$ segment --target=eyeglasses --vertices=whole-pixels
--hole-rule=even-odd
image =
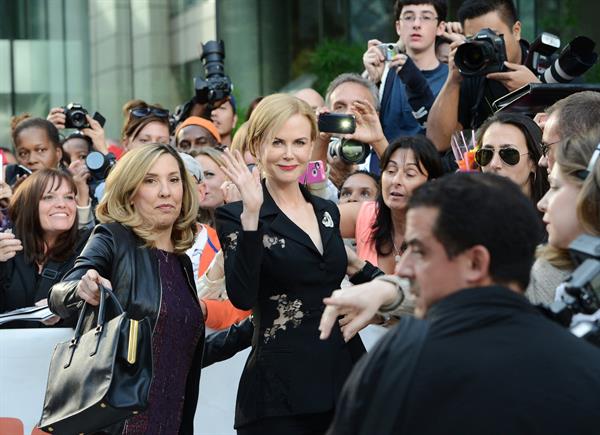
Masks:
[[[561,140],[550,143],[541,142],[540,147],[541,145],[541,151],[543,156],[546,157],[547,157],[549,151],[551,146],[560,142],[560,141]]]
[[[130,114],[137,118],[142,118],[150,115],[151,114],[157,117],[162,118],[169,118],[169,110],[155,107],[145,106],[147,107],[137,107],[130,109]]]
[[[402,16],[401,15],[400,20],[408,23],[412,23],[415,22],[417,18],[419,18],[421,22],[428,24],[438,19],[438,17],[431,14],[427,14],[418,16],[414,14],[406,14]]]
[[[529,154],[528,152],[526,153],[520,154],[518,149],[507,147],[509,148],[501,148],[498,153],[502,161],[508,165],[513,166],[519,163],[521,156]],[[491,148],[481,148],[476,151],[475,155],[475,159],[478,164],[482,167],[487,166],[491,162],[493,158],[495,153],[495,149]]]

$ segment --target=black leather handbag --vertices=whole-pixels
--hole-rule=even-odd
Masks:
[[[38,426],[42,431],[63,435],[89,433],[123,421],[147,408],[152,372],[151,324],[148,318],[139,321],[130,319],[113,293],[108,289],[101,287],[97,326],[84,334],[82,332],[87,303],[81,309],[74,335],[70,341],[57,344],[51,360],[42,416]],[[105,321],[107,296],[113,301],[119,314],[109,321]]]

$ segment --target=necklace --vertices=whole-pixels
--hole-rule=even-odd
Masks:
[[[392,243],[394,248],[395,255],[394,257],[395,263],[398,263],[400,260],[402,253],[403,255],[404,250],[404,246],[402,245],[398,248],[396,244],[394,239],[392,239]]]

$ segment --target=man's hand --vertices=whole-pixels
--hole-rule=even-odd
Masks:
[[[389,65],[390,69],[396,69],[396,72],[399,72],[407,61],[407,55],[403,54],[397,54],[391,60]]]
[[[486,76],[486,78],[500,82],[511,92],[524,86],[530,83],[540,83],[540,81],[528,67],[524,65],[516,64],[505,61],[504,65],[508,68],[509,72],[503,72],[491,73]]]
[[[349,340],[360,330],[369,324],[381,306],[393,302],[397,295],[397,291],[394,285],[388,282],[379,280],[374,280],[370,282],[334,291],[330,297],[323,300],[326,305],[319,325],[320,339],[324,340],[328,338],[338,317],[342,316],[339,322],[345,341]]]
[[[103,128],[98,121],[97,121],[90,116],[86,114],[86,118],[91,128],[85,128],[81,130],[82,133],[92,139],[94,149],[101,153],[105,155],[108,153],[108,149],[105,138],[105,133]]]
[[[457,49],[461,45],[466,41],[462,38],[456,40],[450,44],[450,50],[448,58],[448,69],[449,67],[448,77],[447,81],[456,84],[460,84],[462,80],[462,76],[459,70],[454,61]]]
[[[378,40],[374,39],[368,41],[368,49],[363,55],[363,64],[369,76],[369,79],[376,84],[380,82],[382,77],[385,66],[385,58],[378,46],[383,43]]]
[[[371,145],[380,157],[388,146],[388,144],[384,134],[378,114],[372,104],[365,100],[361,101],[355,101],[352,103],[351,110],[356,119],[356,129],[354,133],[346,136],[345,137],[357,140]]]
[[[66,117],[63,107],[55,107],[50,109],[47,119],[49,121],[59,130],[65,129]]]
[[[451,42],[450,43],[458,41],[464,41],[465,39],[462,26],[459,22],[446,22],[444,31],[442,37]]]

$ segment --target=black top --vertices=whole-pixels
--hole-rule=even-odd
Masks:
[[[49,290],[55,283],[59,282],[67,271],[72,268],[76,259],[90,236],[91,230],[83,229],[78,231],[78,238],[68,258],[62,262],[48,261],[40,273],[37,265],[26,261],[25,255],[22,250],[6,262],[0,262],[0,313],[31,306],[40,300],[48,298]],[[31,321],[14,321],[0,326],[0,328],[22,328],[43,327],[43,323]],[[65,323],[61,321],[54,326],[60,327],[71,326],[73,322]]]
[[[600,429],[600,350],[543,317],[523,296],[501,287],[488,287],[462,290],[440,301],[430,309],[426,322],[428,329],[423,340],[414,339],[420,331],[419,324],[412,328],[402,328],[403,321],[385,336],[372,352],[358,364],[344,390],[330,434],[370,433],[368,428],[361,428],[361,424],[369,410],[375,410],[381,419],[393,422],[390,430],[371,433],[426,434],[565,434],[582,434],[598,433]],[[416,367],[409,371],[398,371],[391,376],[388,363],[416,357]],[[405,385],[405,388],[397,388],[392,397],[380,397],[386,385]],[[359,404],[350,398],[359,398]],[[397,346],[404,346],[403,353]]]
[[[159,314],[152,337],[152,381],[148,397],[149,406],[145,411],[127,420],[123,435],[145,434],[150,432],[159,433],[177,432],[180,428],[186,381],[197,343],[204,331],[198,327],[202,322],[202,313],[200,307],[194,303],[193,297],[187,290],[186,278],[176,254],[154,249],[160,271],[161,284],[163,288]]]
[[[235,423],[236,428],[265,417],[325,412],[333,409],[342,386],[355,360],[365,350],[359,337],[346,345],[338,327],[327,341],[320,341],[318,327],[324,307],[322,300],[338,288],[345,274],[347,259],[339,227],[339,212],[334,203],[313,196],[302,187],[302,192],[306,200],[312,204],[318,223],[323,245],[322,256],[308,235],[293,222],[279,209],[263,184],[264,201],[260,211],[258,231],[243,231],[239,217],[243,209],[242,202],[230,203],[216,210],[217,229],[224,253],[226,284],[229,298],[237,308],[253,310],[254,330],[252,340],[252,349],[242,375],[238,392]]]

